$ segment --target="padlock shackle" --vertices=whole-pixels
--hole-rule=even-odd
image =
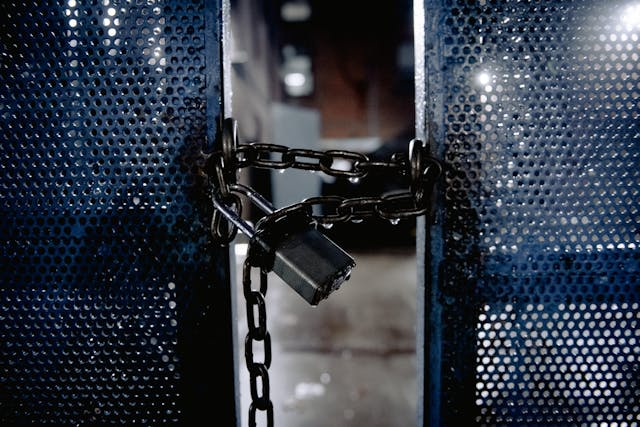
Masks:
[[[248,237],[254,246],[258,247],[265,253],[270,253],[271,247],[263,238],[262,233],[256,233],[256,230],[246,221],[242,218],[234,211],[220,198],[219,194],[216,193],[212,196],[214,208],[236,227],[240,231]]]
[[[269,201],[260,194],[251,188],[242,184],[234,183],[228,186],[231,191],[243,194],[247,197],[266,214],[272,214],[275,210],[275,208],[270,201]]]
[[[214,194],[213,201],[214,207],[219,211],[230,221],[244,234],[250,238],[254,236],[255,232],[251,226],[247,222],[230,210],[228,206]]]

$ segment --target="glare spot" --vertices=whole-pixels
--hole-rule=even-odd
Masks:
[[[305,75],[301,73],[294,72],[288,74],[284,76],[284,81],[287,86],[294,87],[302,87],[306,83],[306,79]]]
[[[303,382],[296,385],[294,393],[296,398],[300,400],[320,397],[325,394],[325,388],[323,384],[315,383],[309,383]]]
[[[631,30],[635,28],[640,27],[640,4],[628,6],[623,15],[622,18],[623,23],[626,24],[628,30]]]
[[[288,22],[300,22],[305,21],[309,19],[311,15],[311,8],[309,4],[305,2],[294,1],[290,2],[286,2],[282,5],[281,10],[281,15],[282,19]]]
[[[484,72],[478,75],[478,81],[482,86],[489,84],[491,80],[491,78],[489,74],[485,72]]]
[[[236,256],[241,257],[243,257],[247,255],[248,251],[248,244],[244,243],[239,243],[235,245],[235,252]]]

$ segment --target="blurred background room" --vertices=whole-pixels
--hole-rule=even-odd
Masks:
[[[407,153],[414,132],[414,110],[413,14],[411,1],[391,0],[373,3],[367,1],[303,0],[260,1],[241,0],[231,1],[231,24],[232,116],[238,121],[240,142],[262,142],[312,150],[345,150],[366,154],[372,160],[387,160],[395,152]],[[415,355],[416,294],[415,219],[393,221],[372,217],[360,222],[337,223],[321,230],[347,251],[357,262],[350,280],[317,307],[311,307],[276,276],[270,276],[267,304],[267,325],[271,335],[273,360],[270,371],[271,394],[277,426],[403,426],[415,423],[417,393]],[[327,174],[288,169],[281,172],[252,168],[241,177],[280,208],[314,196],[337,195],[345,197],[374,196],[400,188],[404,183],[391,177],[367,176],[360,180],[332,177]],[[250,401],[248,375],[243,356],[239,357],[241,416],[245,418]],[[238,343],[242,347],[247,328],[243,295],[238,285]],[[240,279],[246,248],[241,235],[236,246],[236,277]],[[260,212],[248,211],[243,214],[254,221],[260,217]]]

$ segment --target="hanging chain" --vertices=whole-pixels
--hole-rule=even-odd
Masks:
[[[251,271],[253,266],[251,261],[248,257],[244,262],[242,282],[247,314],[248,332],[245,339],[245,361],[250,379],[250,392],[252,401],[248,413],[248,422],[250,427],[255,427],[257,411],[265,411],[268,426],[273,426],[274,421],[273,410],[273,405],[270,399],[270,388],[268,370],[271,363],[271,338],[267,330],[266,307],[265,297],[267,292],[267,271],[260,267],[260,285],[258,291],[251,288]],[[255,361],[253,350],[255,342],[263,342],[264,355],[262,361]]]

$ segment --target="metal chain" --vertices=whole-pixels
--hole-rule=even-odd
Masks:
[[[331,176],[355,179],[362,178],[372,172],[393,170],[397,173],[407,174],[409,163],[407,158],[399,153],[394,156],[387,162],[370,160],[366,154],[340,150],[319,151],[308,149],[296,149],[276,144],[258,143],[237,145],[235,162],[237,168],[253,167],[260,168],[282,170],[292,168],[326,173]],[[347,163],[349,167],[335,167],[342,162]]]
[[[212,179],[214,204],[221,203],[240,217],[242,206],[239,195],[248,195],[243,186],[236,183],[236,176],[239,169],[251,167],[282,170],[290,168],[319,172],[338,178],[347,178],[354,183],[368,175],[390,172],[393,176],[410,179],[409,190],[366,197],[345,198],[338,196],[326,196],[312,197],[269,214],[275,218],[301,208],[307,208],[316,223],[329,227],[335,223],[351,221],[358,222],[366,217],[377,216],[395,223],[401,219],[423,215],[430,209],[426,199],[442,170],[440,163],[435,159],[428,156],[426,148],[418,140],[412,141],[409,156],[399,153],[392,155],[389,161],[372,161],[365,154],[339,150],[320,151],[305,149],[293,149],[281,145],[260,143],[238,144],[237,123],[230,117],[223,122],[222,149],[209,155],[207,175]],[[251,403],[248,413],[249,427],[255,427],[257,411],[265,411],[267,426],[272,427],[274,418],[273,404],[270,399],[270,390],[268,370],[271,363],[271,340],[266,323],[267,268],[260,267],[260,285],[258,290],[251,289],[251,269],[260,265],[247,256],[243,268],[243,290],[246,303],[248,331],[245,341],[245,360],[250,378]],[[235,238],[238,228],[227,221],[219,210],[215,208],[212,220],[211,232],[215,240],[223,244],[228,244]],[[253,350],[256,342],[263,342],[264,356],[262,361],[255,361]]]
[[[311,209],[313,219],[316,223],[329,227],[336,223],[359,222],[366,218],[375,216],[396,223],[402,219],[425,215],[429,210],[429,204],[425,197],[429,193],[425,187],[434,185],[442,170],[439,162],[425,154],[423,148],[417,147],[412,153],[415,158],[409,160],[407,156],[401,153],[394,154],[389,161],[371,161],[366,154],[337,150],[320,151],[305,149],[293,149],[282,145],[261,143],[238,144],[232,149],[228,149],[213,155],[214,173],[209,175],[219,177],[217,185],[225,187],[220,189],[222,194],[242,194],[233,189],[233,183],[221,177],[229,176],[228,172],[223,173],[220,169],[223,165],[234,170],[250,167],[279,170],[298,169],[324,173],[337,178],[346,178],[354,183],[370,174],[390,173],[396,177],[411,179],[410,189],[375,196],[348,198],[333,195],[327,196],[310,197],[281,210],[293,210],[305,205]],[[229,234],[220,233],[219,240],[229,242]],[[221,156],[230,156],[222,161]],[[335,166],[343,163],[340,168]]]
[[[394,224],[404,218],[409,218],[425,214],[428,210],[428,206],[422,206],[415,202],[414,196],[410,191],[385,194],[378,197],[368,197],[346,198],[339,196],[321,196],[309,198],[280,210],[283,211],[293,210],[303,206],[311,207],[312,217],[315,222],[329,228],[334,224],[351,221],[356,222],[362,221],[364,218],[376,216],[388,220]]]
[[[371,161],[365,154],[339,150],[320,151],[305,149],[291,149],[282,145],[259,143],[238,145],[236,152],[235,163],[237,168],[251,167],[281,170],[289,168],[307,170],[314,172],[322,172],[337,178],[347,178],[353,182],[375,173],[390,172],[394,176],[409,177],[411,164],[406,156],[398,152],[388,161]],[[405,218],[415,217],[425,214],[429,208],[428,203],[417,196],[414,191],[406,190],[374,197],[365,197],[347,198],[339,196],[321,196],[308,198],[284,209],[295,209],[305,205],[311,208],[314,221],[325,226],[350,221],[357,222],[369,217],[375,216],[395,222]],[[439,163],[433,159],[423,159],[428,162],[423,168],[420,185],[433,184],[441,171]],[[347,167],[335,168],[341,162]]]
[[[270,388],[268,370],[271,363],[271,339],[267,327],[266,310],[267,276],[268,272],[260,267],[260,286],[258,290],[251,289],[251,270],[253,266],[252,261],[248,258],[244,261],[242,282],[244,295],[246,302],[248,332],[245,338],[245,361],[250,379],[250,391],[252,400],[248,412],[249,427],[255,427],[257,411],[266,411],[267,426],[274,426],[273,405],[270,399]],[[264,351],[263,361],[254,361],[254,346],[255,342],[262,342]]]

